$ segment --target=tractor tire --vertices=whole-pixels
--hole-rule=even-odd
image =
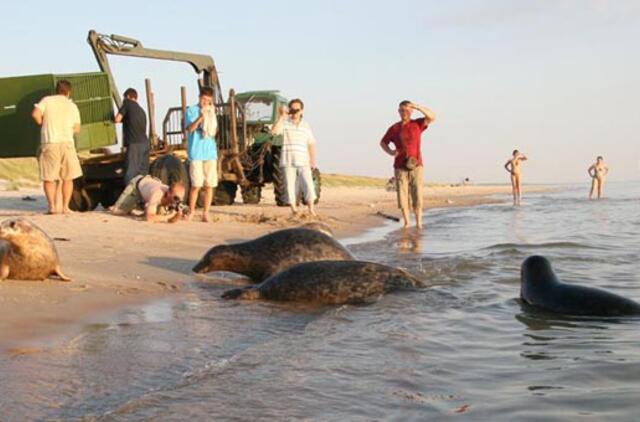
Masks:
[[[321,190],[321,174],[318,168],[314,168],[312,171],[312,175],[315,193],[315,197],[314,204],[318,204],[319,202]],[[303,193],[300,189],[297,194],[298,198],[297,197],[297,202],[302,204],[307,205],[307,201],[303,197]]]
[[[258,204],[261,199],[261,186],[248,186],[241,188],[242,199],[244,204]]]
[[[124,189],[124,187],[117,183],[106,183],[100,191],[100,203],[105,210],[114,205],[117,200]]]
[[[188,201],[188,195],[190,191],[190,180],[187,166],[175,155],[165,155],[158,158],[151,164],[149,173],[150,175],[159,179],[166,185],[170,186],[178,182],[183,182],[185,189],[185,196],[184,201]]]
[[[85,212],[94,210],[98,206],[100,195],[100,191],[96,189],[88,189],[84,187],[84,182],[80,179],[76,179],[69,206],[72,211]]]
[[[286,191],[286,184],[283,169],[279,166],[280,158],[280,147],[273,147],[272,152],[272,167],[271,171],[273,183],[274,191],[275,201],[278,206],[288,206],[289,204]]]
[[[231,205],[234,203],[237,190],[237,185],[232,182],[225,181],[219,182],[214,192],[213,199],[213,205]]]

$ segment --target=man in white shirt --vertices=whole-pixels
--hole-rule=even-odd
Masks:
[[[301,179],[304,196],[309,208],[309,213],[315,216],[314,203],[316,198],[311,169],[316,167],[315,139],[308,123],[302,120],[303,102],[299,99],[294,99],[289,102],[288,108],[283,106],[280,110],[280,115],[272,129],[272,133],[278,135],[283,134],[283,143],[279,165],[284,171],[287,194],[290,207],[293,214],[297,214],[296,197],[297,180]]]
[[[43,183],[43,187],[48,204],[48,214],[70,212],[69,205],[73,189],[73,179],[82,176],[82,170],[75,150],[74,135],[80,132],[81,121],[78,107],[70,100],[71,88],[71,83],[65,80],[59,80],[56,85],[56,95],[46,96],[33,108],[32,117],[41,128],[41,144],[39,158],[40,177]],[[62,204],[57,203],[56,191],[61,181],[62,191]]]
[[[175,208],[175,206],[182,203],[185,195],[185,185],[181,182],[177,182],[170,186],[166,185],[160,180],[149,175],[139,175],[134,177],[124,190],[114,205],[110,208],[110,212],[115,215],[127,215],[137,208],[143,207],[146,221],[156,223],[168,222],[169,223],[176,223],[184,215],[181,211]]]

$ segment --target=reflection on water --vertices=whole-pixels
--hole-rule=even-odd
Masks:
[[[469,209],[432,210],[426,216],[427,230],[394,230],[390,224],[348,244],[357,257],[407,268],[434,285],[424,291],[387,295],[372,305],[314,308],[259,302],[225,302],[218,298],[234,281],[226,277],[215,280],[194,278],[190,291],[174,300],[162,301],[122,312],[109,319],[88,324],[80,335],[48,350],[0,356],[0,396],[1,420],[229,420],[429,420],[460,416],[470,420],[586,420],[634,419],[639,392],[638,318],[579,318],[548,313],[519,302],[519,265],[526,256],[539,253],[550,257],[561,280],[608,289],[640,300],[640,269],[637,263],[640,228],[637,206],[640,185],[615,186],[610,184],[606,201],[585,201],[584,189],[528,196],[525,206],[488,205]]]

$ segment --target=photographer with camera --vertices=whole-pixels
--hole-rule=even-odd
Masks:
[[[423,165],[421,151],[421,134],[435,119],[435,113],[427,108],[405,100],[400,103],[398,110],[401,120],[390,127],[380,142],[381,148],[388,154],[395,157],[394,167],[398,205],[402,212],[404,223],[404,227],[408,227],[409,223],[411,204],[415,214],[417,228],[422,228],[423,188]],[[417,110],[425,116],[423,118],[411,119],[413,110]],[[395,148],[391,149],[389,144],[394,143]]]
[[[188,214],[188,208],[184,205],[183,201],[185,193],[185,185],[181,182],[177,182],[170,187],[164,184],[158,179],[148,175],[146,176],[138,175],[131,180],[122,193],[116,202],[114,206],[110,208],[110,212],[115,215],[127,215],[137,208],[143,208],[146,221],[155,223],[162,222],[174,223]]]
[[[314,202],[316,198],[311,168],[316,168],[315,146],[316,142],[308,122],[302,120],[304,105],[301,99],[294,99],[289,102],[288,107],[283,106],[279,111],[279,117],[271,131],[275,135],[283,134],[283,142],[279,166],[284,170],[287,195],[292,214],[297,214],[296,195],[297,179],[302,180],[303,194],[306,201],[311,215],[316,216],[314,208]]]

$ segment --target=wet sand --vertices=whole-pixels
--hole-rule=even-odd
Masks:
[[[183,293],[187,290],[186,283],[197,277],[190,270],[207,249],[216,244],[246,240],[285,227],[293,227],[309,221],[323,221],[332,227],[338,239],[353,236],[386,222],[377,212],[400,217],[395,201],[395,193],[378,188],[334,187],[323,189],[321,201],[317,208],[320,218],[314,219],[307,215],[292,218],[287,207],[276,207],[271,189],[264,189],[262,204],[211,207],[212,223],[199,222],[201,214],[197,212],[192,221],[173,224],[153,224],[134,218],[113,216],[101,210],[70,215],[44,215],[46,203],[41,191],[35,188],[7,191],[0,186],[0,220],[15,216],[28,217],[56,240],[64,272],[74,280],[67,283],[54,280],[35,282],[6,280],[0,283],[0,350],[24,351],[34,344],[52,340],[97,315],[160,298]],[[476,205],[499,201],[510,201],[510,186],[445,186],[425,188],[426,208]],[[33,197],[36,201],[24,201],[25,196]],[[529,192],[545,188],[527,188]]]

